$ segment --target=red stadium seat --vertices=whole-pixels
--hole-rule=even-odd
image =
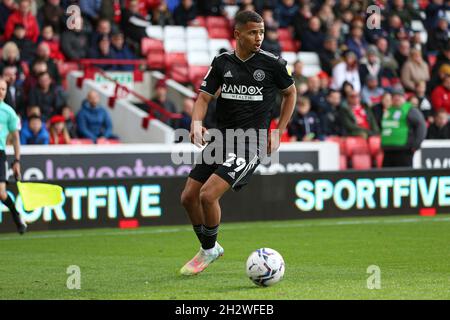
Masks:
[[[379,136],[372,136],[368,138],[368,144],[370,153],[373,157],[377,155],[381,150],[381,137]]]
[[[340,170],[346,170],[348,169],[348,165],[347,158],[344,154],[341,154],[339,158],[340,162],[340,167],[339,165]]]
[[[380,151],[377,155],[376,153],[375,159],[376,167],[378,168],[382,168],[383,161],[384,157],[384,154],[382,150],[380,150]]]
[[[292,35],[291,31],[287,28],[280,28],[279,27],[278,32],[279,41],[286,40],[292,40]]]
[[[188,25],[191,26],[199,26],[206,27],[206,18],[203,16],[197,16],[196,18],[190,21],[189,21]]]
[[[209,68],[209,66],[189,66],[189,79],[193,84],[199,80],[197,79],[203,79],[205,76]]]
[[[371,169],[372,165],[372,163],[371,158],[369,154],[353,154],[351,158],[352,168],[356,170],[366,170]]]
[[[187,65],[183,65],[179,64],[181,65],[174,65],[170,67],[169,77],[178,82],[184,84],[188,83],[190,81],[189,76],[189,70]]]
[[[209,37],[213,39],[231,39],[231,31],[227,28],[229,27],[223,28],[225,27],[216,27],[208,29]]]
[[[209,16],[207,17],[206,18],[206,26],[208,29],[211,28],[228,28],[229,26],[229,22],[227,19],[227,18],[220,16]]]
[[[148,53],[151,52],[159,51],[160,52],[164,51],[164,46],[162,41],[146,37],[141,39],[141,54],[146,57]]]
[[[165,68],[168,70],[172,68],[170,67],[177,66],[186,66],[186,68],[188,64],[187,60],[186,55],[187,54],[178,52],[176,53],[166,53],[165,56]]]
[[[102,138],[97,140],[97,144],[103,144],[101,145],[112,144],[120,144],[120,141],[116,139],[108,139]]]
[[[279,42],[282,49],[282,51],[293,52],[297,52],[298,48],[297,47],[297,43],[296,45],[295,41],[288,39],[290,40],[280,40]]]
[[[165,54],[162,52],[153,52],[155,53],[150,52],[147,57],[147,63],[151,69],[156,69],[161,70],[165,68]]]
[[[84,139],[80,138],[78,139],[71,139],[71,144],[74,145],[80,145],[93,144],[92,140],[88,139]]]
[[[346,137],[345,142],[345,151],[347,156],[351,157],[355,154],[365,154],[369,155],[369,149],[368,145],[367,140],[362,137],[357,137],[349,136],[351,137]]]

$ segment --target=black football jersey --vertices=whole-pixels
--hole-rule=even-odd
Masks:
[[[270,122],[271,112],[275,104],[277,92],[286,89],[295,82],[286,67],[286,61],[266,51],[260,50],[244,61],[236,56],[235,51],[225,52],[215,57],[208,72],[199,90],[214,96],[220,87],[220,94],[218,98],[216,112],[218,129],[267,129]]]

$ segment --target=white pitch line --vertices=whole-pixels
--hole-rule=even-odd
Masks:
[[[433,218],[406,218],[382,220],[359,220],[337,221],[329,222],[307,223],[295,223],[273,224],[269,226],[261,225],[243,225],[239,226],[235,225],[229,225],[221,226],[221,230],[236,230],[262,228],[271,228],[318,227],[339,226],[354,225],[377,224],[391,224],[414,223],[437,222],[450,222],[450,217],[435,217]],[[188,227],[183,228],[176,228],[158,229],[144,230],[124,231],[120,230],[116,231],[77,233],[66,233],[42,235],[26,235],[22,237],[18,236],[0,237],[0,241],[17,240],[50,239],[87,237],[98,236],[122,236],[139,235],[184,232],[192,232],[192,228]]]

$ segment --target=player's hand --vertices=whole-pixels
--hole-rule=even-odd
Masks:
[[[207,131],[208,130],[204,127],[200,125],[196,125],[194,124],[191,128],[190,135],[190,139],[193,144],[200,148],[206,144],[206,142],[204,138],[204,135]]]
[[[281,135],[280,136],[280,131],[278,129],[270,131],[268,142],[267,152],[269,155],[277,151],[280,145]]]
[[[13,166],[12,167],[15,179],[18,181],[21,181],[21,169],[20,162],[14,162]]]

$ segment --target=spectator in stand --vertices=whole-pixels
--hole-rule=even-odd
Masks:
[[[174,14],[174,20],[176,25],[187,26],[188,26],[190,22],[196,19],[197,15],[197,10],[193,2],[193,0],[181,0],[181,1],[177,8],[175,9]]]
[[[308,78],[308,90],[305,94],[305,96],[309,98],[311,106],[312,111],[313,111],[320,114],[322,112],[324,104],[326,103],[326,94],[321,88],[321,83],[319,78],[316,74],[316,76],[312,76]]]
[[[34,114],[29,117],[26,125],[21,128],[20,135],[20,141],[22,145],[49,145],[49,134],[39,115]]]
[[[359,25],[353,25],[350,31],[350,35],[346,42],[347,48],[352,51],[356,53],[358,60],[365,56],[367,47],[368,45],[366,41],[363,36],[363,29],[364,28]]]
[[[394,56],[391,52],[389,48],[389,44],[386,38],[379,38],[376,42],[376,48],[378,51],[378,56],[380,60],[382,70],[384,75],[389,78],[394,78],[392,77],[397,76],[398,64]]]
[[[91,47],[97,45],[100,39],[111,36],[112,27],[110,21],[106,19],[100,19],[97,24],[96,29],[91,36],[90,41]]]
[[[52,78],[48,72],[43,72],[38,77],[38,85],[30,90],[29,97],[29,105],[37,105],[41,108],[42,114],[42,119],[46,122],[51,116],[56,114],[60,114],[62,108],[65,104],[65,98],[61,90],[56,88],[54,84],[52,84]]]
[[[36,115],[40,117],[42,120],[42,115],[41,110],[39,106],[35,106],[29,105],[31,106],[27,106],[25,113],[21,118],[21,126],[23,127],[27,127],[28,125],[28,120],[32,115]]]
[[[76,123],[75,116],[70,106],[66,105],[62,108],[61,115],[64,117],[65,121],[65,126],[67,129],[70,137],[72,138],[76,138],[77,136]]]
[[[288,127],[288,133],[291,138],[291,141],[306,141],[323,140],[324,138],[323,134],[321,130],[321,126],[319,118],[315,112],[311,110],[311,104],[309,99],[305,97],[298,97],[297,102],[297,108],[292,120]]]
[[[406,5],[404,0],[393,0],[392,5],[390,9],[390,14],[399,16],[399,17],[404,24],[404,25],[408,27],[411,25],[411,21],[415,18],[420,18],[419,16],[415,14],[414,10],[412,7],[410,2],[409,1]]]
[[[99,94],[93,90],[87,94],[87,99],[83,101],[81,109],[76,118],[79,138],[86,138],[91,139],[95,144],[100,139],[104,138],[107,139],[114,139],[112,123],[109,115],[105,108],[99,104],[100,100]]]
[[[298,60],[296,60],[293,66],[293,70],[292,77],[294,78],[296,89],[297,87],[297,92],[300,94],[304,94],[308,89],[308,78],[303,75],[303,67],[304,65],[302,61]]]
[[[65,118],[61,115],[54,115],[50,120],[50,126],[49,130],[50,136],[50,144],[61,145],[65,144],[69,144],[71,143],[71,139],[68,131],[65,125]]]
[[[360,96],[358,92],[354,91],[348,95],[348,107],[344,104],[341,108],[340,116],[344,130],[344,134],[347,136],[360,136],[367,139],[369,135],[370,136],[379,134],[379,128],[376,122],[376,120],[371,110],[368,106],[361,103]]]
[[[308,22],[313,16],[311,9],[311,4],[309,3],[303,3],[298,6],[300,7],[299,8],[297,13],[293,18],[292,23],[294,31],[294,38],[298,40],[301,40],[301,36],[304,30],[306,30],[308,26]]]
[[[427,97],[426,94],[426,82],[424,81],[420,81],[416,83],[415,90],[416,95],[418,99],[418,107],[421,112],[426,120],[431,123],[433,120],[432,115],[432,111],[433,109],[431,103]]]
[[[341,90],[342,86],[345,81],[349,82],[353,87],[356,92],[359,93],[361,89],[361,83],[359,74],[358,69],[358,62],[356,54],[352,51],[348,50],[344,54],[344,61],[339,63],[333,68],[332,75],[333,80],[332,81],[331,88],[337,90]]]
[[[275,15],[272,7],[268,6],[264,6],[262,10],[262,15],[261,15],[264,21],[265,26],[270,27],[272,27],[278,29],[279,27],[279,25],[274,16]]]
[[[113,32],[111,38],[111,55],[112,59],[125,60],[132,60],[136,59],[135,55],[131,51],[127,44],[125,44],[124,34],[120,30],[116,30],[118,31]],[[134,65],[117,65],[112,69],[119,71],[130,71],[134,70]]]
[[[99,10],[99,14],[101,19],[106,19],[111,23],[119,23],[121,19],[121,6],[123,2],[123,0],[102,0],[101,5]]]
[[[8,66],[12,66],[16,67],[18,76],[18,81],[22,82],[26,79],[22,66],[22,62],[20,54],[19,49],[15,43],[13,42],[7,42],[3,47],[2,55],[2,59],[0,62],[0,73],[2,73],[4,68]]]
[[[10,41],[14,42],[17,46],[20,52],[21,60],[29,64],[33,59],[35,55],[36,49],[36,44],[32,41],[26,38],[25,37],[26,31],[24,25],[17,23],[14,27],[13,35],[10,39]]]
[[[43,6],[39,8],[38,15],[38,19],[41,26],[47,25],[51,25],[53,29],[57,34],[61,33],[64,27],[65,17],[65,10],[61,7],[60,0],[45,0]]]
[[[95,26],[97,23],[100,17],[101,0],[79,0],[79,6],[81,10],[82,15],[88,19],[86,22],[90,23],[91,26]]]
[[[197,5],[198,14],[202,16],[222,16],[225,14],[224,11],[224,5],[223,0],[198,0],[196,1]]]
[[[340,119],[341,97],[341,92],[334,90],[329,90],[328,95],[327,93],[326,103],[323,110],[319,115],[320,123],[321,121],[322,131],[325,136],[342,136],[343,132],[342,124]]]
[[[446,110],[444,109],[440,109],[435,114],[433,123],[429,126],[427,134],[427,139],[450,139],[450,131],[449,116]]]
[[[281,0],[275,10],[276,20],[278,21],[280,29],[281,28],[285,28],[291,25],[294,17],[297,13],[299,9],[298,5],[297,5],[295,0]]]
[[[174,24],[174,20],[170,11],[169,10],[167,5],[165,1],[161,1],[158,6],[152,10],[151,19],[153,25],[158,25],[164,27],[167,25],[172,25]]]
[[[445,4],[443,0],[431,0],[427,6],[425,10],[426,17],[425,22],[425,27],[429,32],[437,26],[439,17],[445,16],[446,12],[446,11],[450,10],[450,6],[447,1]]]
[[[410,42],[407,40],[401,40],[399,44],[397,49],[394,54],[394,57],[398,65],[396,72],[397,75],[400,75],[404,64],[409,59],[410,55],[410,50],[411,50],[410,46]]]
[[[35,60],[31,66],[31,70],[30,73],[26,79],[23,86],[24,88],[25,94],[28,95],[31,89],[37,86],[38,78],[39,74],[46,72],[48,72],[48,67],[46,62],[41,60]]]
[[[450,41],[448,41],[446,45],[438,54],[436,58],[436,62],[432,68],[430,81],[427,84],[427,92],[430,93],[441,82],[445,75],[450,74],[450,68],[445,68],[449,71],[445,73],[445,69],[441,69],[446,65],[450,66]]]
[[[121,21],[121,26],[127,38],[129,38],[136,42],[140,43],[141,39],[145,37],[150,37],[146,30],[150,25],[151,27],[151,22],[145,17],[140,14],[139,9],[139,2],[136,0],[130,0],[127,8],[123,11]]]
[[[167,85],[165,80],[163,79],[157,81],[157,83],[155,87],[156,92],[155,93],[155,97],[151,100],[156,103],[162,107],[167,111],[172,113],[176,113],[177,112],[175,104],[167,98]],[[174,127],[175,123],[172,119],[167,119],[166,117],[165,123],[170,126]],[[161,114],[158,112],[154,112],[154,115],[159,119],[161,119]]]
[[[335,65],[340,62],[341,58],[341,53],[338,47],[337,39],[332,36],[328,35],[324,41],[323,47],[316,49],[318,52],[320,60],[321,68],[324,71],[329,75],[332,75],[332,70]]]
[[[88,57],[92,59],[113,59],[113,56],[111,50],[111,44],[110,39],[106,36],[98,39],[98,44],[94,47],[89,50]],[[115,69],[114,68],[114,66],[110,64],[96,64],[95,66],[102,69],[107,71]]]
[[[76,22],[72,29],[66,29],[61,36],[61,48],[64,55],[70,60],[76,60],[86,58],[89,46],[89,38],[85,27],[83,18],[79,17]]]
[[[422,142],[425,138],[427,133],[426,123],[421,112],[412,106],[410,102],[405,102],[404,91],[402,88],[395,88],[393,92],[392,104],[384,113],[382,121],[381,140],[384,153],[383,167],[412,167],[412,161],[414,153],[419,149]]]
[[[420,51],[414,48],[410,51],[410,57],[405,63],[402,68],[401,73],[401,80],[404,87],[407,91],[414,92],[416,84],[420,81],[426,81],[430,80],[429,66],[423,59]]]
[[[0,35],[3,35],[5,31],[5,27],[8,19],[9,17],[18,7],[15,1],[13,0],[1,0],[0,3]]]
[[[392,95],[390,91],[386,91],[383,95],[381,99],[381,102],[372,107],[372,112],[374,116],[379,127],[380,129],[381,127],[381,122],[383,117],[384,111],[388,109],[392,104]]]
[[[366,83],[363,87],[361,94],[361,99],[363,103],[370,107],[381,102],[381,99],[384,92],[384,89],[380,87],[378,83],[378,79],[376,76],[369,74],[366,78]]]
[[[308,23],[308,28],[302,31],[300,39],[302,47],[302,51],[315,51],[322,47],[325,39],[325,34],[321,30],[321,23],[319,17],[313,16]]]
[[[36,43],[38,39],[39,33],[39,26],[37,21],[35,17],[31,12],[31,0],[20,0],[18,9],[10,15],[6,23],[4,36],[7,41],[13,36],[14,30],[16,24],[21,24],[25,27],[26,33],[25,37],[30,40]]]
[[[382,71],[381,62],[379,57],[377,48],[373,45],[369,45],[367,49],[367,53],[366,57],[362,58],[360,62],[359,71],[360,78],[362,81],[366,80],[369,75],[378,79],[380,79],[383,72]]]
[[[55,36],[53,28],[51,25],[44,25],[42,28],[41,35],[38,42],[40,43],[44,43],[48,45],[50,49],[50,53],[49,57],[55,61],[62,61],[66,60],[60,48],[60,43],[59,39]]]
[[[47,65],[47,70],[49,73],[54,82],[57,86],[60,86],[62,82],[61,75],[60,75],[58,67],[54,60],[50,57],[50,48],[47,43],[43,42],[38,45],[36,53],[36,61],[41,60],[39,61],[44,61]]]
[[[281,53],[282,49],[280,44],[278,40],[278,35],[277,30],[275,27],[271,26],[267,26],[265,29],[265,37],[263,42],[260,48],[271,53],[277,56],[281,56]]]
[[[434,89],[431,95],[431,102],[434,110],[438,110],[442,109],[446,110],[449,115],[450,113],[450,75],[446,75],[441,84]]]
[[[25,96],[24,91],[22,86],[17,84],[17,68],[14,66],[8,66],[3,69],[3,78],[7,84],[7,92],[5,97],[4,102],[10,106],[15,110],[18,115],[24,115],[25,111]]]
[[[183,109],[182,116],[183,116],[178,122],[178,128],[180,129],[184,129],[188,131],[190,131],[191,126],[192,116],[194,105],[194,100],[190,98],[185,98],[183,102]]]

